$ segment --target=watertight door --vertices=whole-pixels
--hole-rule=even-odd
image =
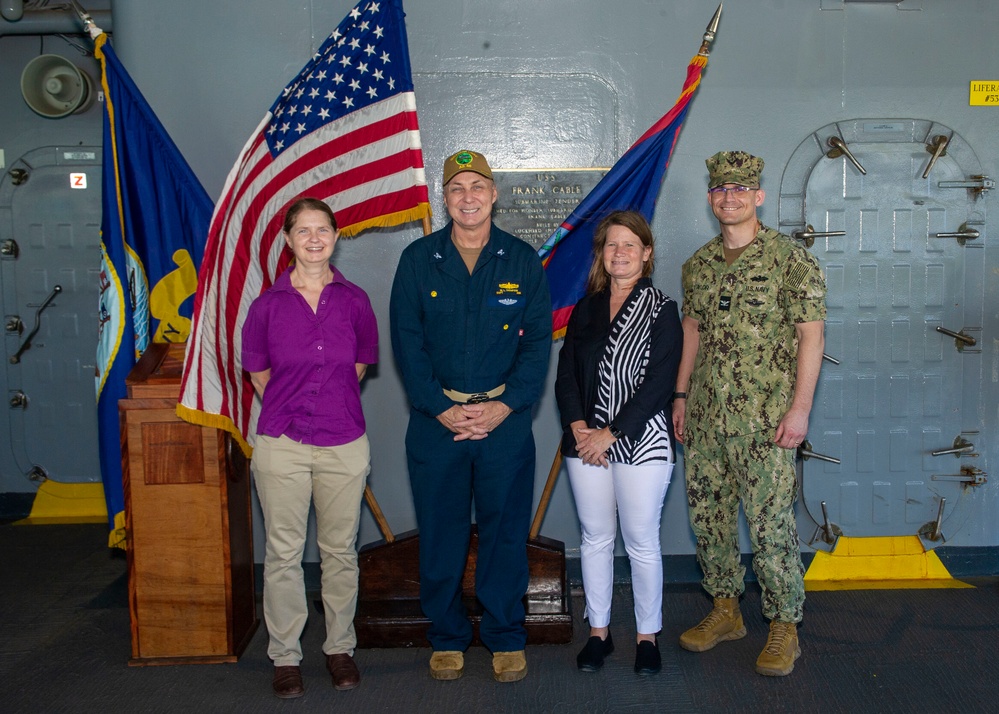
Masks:
[[[6,441],[20,470],[30,479],[50,478],[62,482],[99,482],[95,388],[95,363],[100,255],[101,183],[101,150],[94,147],[46,147],[30,152],[9,167],[0,184],[0,211],[5,251],[0,262],[5,330],[4,368],[7,372],[11,433]]]
[[[930,548],[956,535],[967,517],[969,501],[980,496],[981,430],[980,390],[984,284],[985,200],[979,162],[970,146],[950,128],[929,121],[887,119],[837,122],[815,132],[799,146],[785,170],[781,188],[780,222],[783,233],[798,233],[822,263],[828,286],[826,352],[808,435],[813,450],[842,460],[840,464],[810,458],[802,466],[802,496],[808,512],[818,525],[827,520],[848,536],[920,535]]]

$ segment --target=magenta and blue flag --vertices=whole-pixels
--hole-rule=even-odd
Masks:
[[[691,98],[700,81],[701,72],[708,58],[698,54],[691,61],[680,97],[672,109],[647,130],[615,164],[541,247],[537,253],[543,258],[551,293],[553,309],[553,339],[562,337],[574,306],[585,293],[586,282],[593,255],[592,248],[594,233],[600,221],[614,210],[637,210],[651,223],[663,178]]]

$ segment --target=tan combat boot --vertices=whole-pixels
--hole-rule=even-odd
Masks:
[[[738,598],[714,598],[714,609],[697,625],[683,633],[680,638],[680,644],[684,649],[695,652],[702,652],[708,650],[723,641],[740,639],[746,635],[746,631],[738,604]]]
[[[756,671],[760,674],[770,676],[784,676],[789,674],[793,671],[795,661],[801,654],[797,633],[797,627],[795,623],[772,621],[770,625],[770,631],[766,645],[756,662]]]

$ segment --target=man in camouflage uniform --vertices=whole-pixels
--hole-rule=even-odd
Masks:
[[[762,611],[771,622],[769,639],[755,666],[758,673],[778,676],[790,674],[800,653],[796,625],[802,618],[804,582],[793,507],[796,494],[795,450],[805,437],[824,347],[825,285],[817,259],[787,236],[760,224],[756,214],[766,195],[759,184],[764,161],[741,151],[717,153],[706,161],[710,176],[708,200],[722,232],[696,252],[682,267],[684,344],[672,414],[677,438],[684,446],[690,522],[696,538],[698,560],[704,574],[703,586],[714,599],[714,609],[701,623],[681,635],[680,646],[692,651],[706,651],[722,641],[742,638],[746,633],[737,600],[744,590],[745,568],[741,565],[738,532],[738,510],[740,500],[748,523],[756,573],[762,590]]]

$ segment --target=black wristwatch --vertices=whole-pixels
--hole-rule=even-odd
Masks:
[[[620,439],[624,437],[624,433],[617,427],[613,424],[609,424],[607,428],[608,428],[610,434],[616,439]]]
[[[687,393],[685,392],[674,392],[673,394],[673,398],[674,400],[679,399],[687,399]]]

